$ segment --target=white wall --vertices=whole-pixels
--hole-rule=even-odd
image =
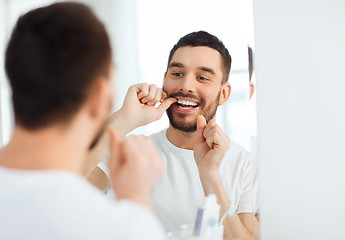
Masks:
[[[90,6],[94,10],[96,15],[100,18],[105,25],[110,37],[113,50],[113,59],[115,63],[115,75],[113,80],[116,91],[114,110],[118,110],[121,106],[128,89],[133,84],[138,83],[138,79],[140,78],[138,68],[139,70],[138,50],[137,23],[136,0],[96,0],[98,1],[90,0],[76,0],[82,2]]]
[[[257,87],[259,157],[261,182],[262,240],[304,239],[345,239],[345,125],[345,93],[344,65],[345,47],[345,2],[341,0],[254,0],[255,60]]]

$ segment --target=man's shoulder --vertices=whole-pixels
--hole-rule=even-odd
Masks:
[[[229,150],[228,151],[230,154],[235,155],[242,158],[248,157],[252,155],[247,149],[234,141],[231,141]]]
[[[57,232],[62,229],[66,229],[55,236],[51,236],[51,239],[72,239],[71,236],[78,236],[83,239],[93,239],[97,238],[110,239],[113,237],[118,239],[127,238],[132,235],[131,231],[134,229],[146,230],[142,228],[151,229],[152,233],[147,235],[154,239],[158,239],[163,235],[163,231],[158,221],[151,213],[139,205],[129,200],[115,201],[108,199],[98,190],[77,176],[62,173],[55,176],[32,177],[25,182],[11,184],[12,188],[7,188],[8,199],[14,199],[10,202],[6,202],[0,210],[4,216],[10,216],[16,220],[16,226],[26,226],[22,229],[23,233],[17,234],[14,230],[14,226],[9,222],[5,232],[0,233],[0,238],[3,239],[2,236],[21,236],[17,239],[24,238],[24,233],[29,236],[38,236],[34,238],[43,239],[43,236],[48,236],[53,232]],[[6,219],[0,215],[0,221],[6,225]],[[136,216],[135,221],[127,216]],[[17,200],[19,196],[23,200],[19,203]],[[40,226],[40,231],[35,227]],[[24,190],[30,187],[30,191]],[[118,226],[115,230],[112,226]],[[25,205],[21,204],[25,201]]]
[[[156,141],[161,141],[165,136],[167,129],[168,128],[165,128],[163,129],[150,134],[130,134],[125,137],[130,137],[137,136],[146,137],[150,138],[155,141],[158,140]]]
[[[166,138],[166,134],[167,128],[166,128],[164,129],[163,129],[157,132],[150,134],[152,135],[146,136],[149,138],[153,141],[156,147],[156,148],[161,149],[165,148],[164,147],[164,142],[165,144],[167,140]]]
[[[254,160],[254,155],[244,147],[233,141],[231,141],[230,147],[226,155],[224,160],[232,163],[238,165],[238,164],[243,165],[252,165]]]
[[[168,128],[165,128],[161,130],[151,134],[151,135],[146,136],[150,138],[153,140],[157,140],[161,141],[166,135],[165,136],[167,129]]]

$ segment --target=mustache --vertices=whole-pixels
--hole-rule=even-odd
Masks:
[[[182,97],[186,98],[195,99],[201,106],[204,105],[205,100],[203,100],[205,99],[197,96],[197,95],[190,93],[178,92],[174,92],[176,93],[172,93],[168,95],[168,99],[170,96],[171,98]]]

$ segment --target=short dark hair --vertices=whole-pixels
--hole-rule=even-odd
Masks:
[[[224,44],[216,36],[212,35],[205,31],[199,31],[197,32],[193,32],[186,35],[179,39],[179,40],[170,51],[168,62],[168,68],[174,54],[177,50],[178,48],[186,46],[194,46],[192,47],[200,46],[204,46],[209,47],[216,50],[220,53],[222,59],[223,65],[223,78],[222,83],[224,83],[228,81],[230,71],[231,67],[232,58]]]
[[[53,123],[65,123],[70,120],[83,104],[88,95],[90,89],[97,78],[102,75],[107,76],[109,72],[112,57],[110,41],[104,25],[95,15],[89,7],[81,3],[69,2],[57,3],[30,11],[19,18],[10,38],[6,52],[5,67],[12,90],[12,96],[15,122],[27,129],[33,130],[41,128]]]

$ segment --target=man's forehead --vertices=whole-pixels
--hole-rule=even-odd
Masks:
[[[203,67],[209,68],[214,70],[217,75],[222,73],[221,68],[222,70],[222,62],[220,53],[216,50],[212,48],[203,46],[199,46],[195,47],[191,46],[184,46],[177,49],[172,58],[170,64],[169,62],[169,67],[173,67],[171,65],[178,67],[180,64],[180,67],[188,68],[199,69]]]

